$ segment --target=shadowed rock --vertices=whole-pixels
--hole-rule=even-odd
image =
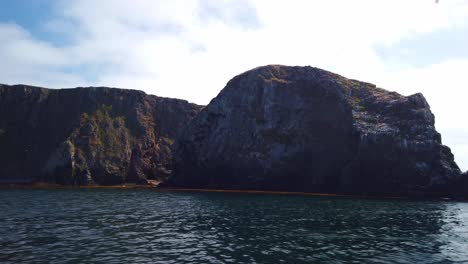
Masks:
[[[194,187],[286,190],[399,195],[446,194],[448,183],[460,179],[461,173],[449,148],[441,144],[441,137],[434,127],[434,116],[422,94],[404,96],[378,88],[374,85],[345,78],[326,71],[310,67],[292,67],[273,65],[254,69],[233,78],[219,94],[190,124],[181,135],[175,147],[175,174],[170,184],[177,186]]]
[[[170,168],[172,157],[171,147],[178,133],[189,120],[197,114],[201,107],[182,100],[163,98],[147,95],[142,91],[105,88],[48,89],[21,85],[12,86],[0,85],[0,183],[45,182],[64,184],[118,184],[126,182],[143,182],[148,179],[163,180],[171,173]]]

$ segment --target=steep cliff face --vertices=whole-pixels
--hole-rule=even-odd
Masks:
[[[141,91],[105,88],[82,88],[57,90],[18,85],[14,86],[0,85],[0,183],[9,182],[13,183],[42,181],[63,184],[118,184],[126,182],[141,182],[148,179],[163,180],[171,173],[170,169],[172,158],[171,146],[184,125],[198,113],[201,107],[182,100],[164,98],[148,95]]]
[[[378,88],[374,85],[344,78],[333,73],[310,67],[291,67],[274,65],[254,69],[233,78],[214,100],[196,117],[182,134],[175,146],[175,173],[171,183],[176,186],[195,187],[265,189],[301,191],[318,191],[356,193],[403,194],[437,192],[444,192],[448,183],[458,179],[461,173],[455,162],[449,148],[441,144],[441,137],[434,127],[434,117],[422,94],[404,96]]]

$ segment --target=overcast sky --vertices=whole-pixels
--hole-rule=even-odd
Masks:
[[[468,32],[468,1],[464,0],[391,0],[290,0],[286,1],[264,0],[84,0],[1,0],[0,8],[0,83],[13,84],[21,83],[56,88],[82,86],[106,86],[139,89],[155,95],[180,98],[200,104],[207,104],[233,76],[254,67],[268,64],[309,65],[325,69],[347,77],[373,83],[383,88],[407,95],[422,91],[436,116],[436,126],[443,137],[443,143],[451,147],[458,163],[464,170],[468,169]]]

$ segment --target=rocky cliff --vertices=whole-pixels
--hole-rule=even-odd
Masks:
[[[184,125],[198,113],[201,107],[182,100],[164,98],[148,95],[141,91],[105,88],[48,89],[21,85],[14,86],[0,85],[0,183],[45,182],[64,184],[120,184],[126,182],[144,182],[148,180],[164,180],[171,172],[172,151],[171,146]]]
[[[175,146],[175,173],[170,183],[175,186],[244,189],[259,189],[400,195],[409,194],[445,193],[449,185],[461,177],[461,172],[455,163],[450,149],[441,143],[441,137],[434,127],[434,116],[422,94],[406,96],[384,90],[371,84],[353,80],[322,70],[310,67],[291,67],[274,65],[254,69],[233,78],[220,93],[191,123],[182,134]]]

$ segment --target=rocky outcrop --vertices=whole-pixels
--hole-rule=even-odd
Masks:
[[[14,86],[0,85],[0,183],[47,182],[63,184],[120,184],[126,182],[144,182],[148,180],[160,181],[166,179],[171,172],[172,153],[171,146],[182,129],[199,111],[201,107],[182,100],[164,98],[148,95],[141,91],[105,88],[48,89],[21,85]]]
[[[291,67],[274,65],[254,69],[233,78],[216,98],[212,100],[188,126],[175,145],[175,175],[169,183],[176,186],[204,188],[259,189],[398,195],[405,194],[445,194],[448,185],[461,177],[461,172],[455,163],[450,149],[441,143],[441,137],[434,127],[434,116],[422,94],[406,96],[384,90],[371,84],[353,80],[322,70],[310,67]]]

